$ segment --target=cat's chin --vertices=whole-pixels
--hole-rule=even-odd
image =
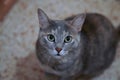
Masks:
[[[61,59],[63,57],[61,56],[55,55],[54,57],[57,59]]]

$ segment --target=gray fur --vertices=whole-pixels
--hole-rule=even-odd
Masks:
[[[41,68],[47,73],[53,76],[53,79],[47,79],[50,80],[55,80],[54,78],[54,77],[58,77],[56,80],[77,80],[78,77],[85,76],[85,78],[89,77],[90,78],[100,74],[107,68],[109,67],[114,59],[117,44],[118,40],[118,35],[116,31],[108,19],[101,15],[97,14],[80,14],[76,16],[70,17],[64,20],[53,20],[49,19],[45,13],[41,10],[39,8],[38,15],[39,17],[43,17],[41,18],[39,18],[40,28],[40,30],[37,42],[36,43],[36,52],[40,62]],[[47,35],[50,34],[54,35],[55,38],[55,42],[51,42],[47,39]],[[64,41],[66,37],[67,36],[72,36],[72,41],[68,43],[65,43]],[[59,56],[57,55],[58,53],[55,48],[58,47],[62,49],[59,53],[60,54]]]

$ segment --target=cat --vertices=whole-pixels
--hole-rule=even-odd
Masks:
[[[40,28],[38,38],[36,42],[36,53],[39,60],[41,69],[45,72],[46,77],[47,78],[43,80],[77,80],[80,78],[84,80],[90,79],[94,77],[98,76],[104,72],[112,63],[115,57],[117,44],[119,40],[119,35],[118,35],[120,28],[119,30],[115,29],[109,20],[104,16],[100,14],[96,13],[83,13],[69,17],[63,20],[54,20],[50,19],[44,11],[40,9],[38,9],[38,14],[39,24]]]

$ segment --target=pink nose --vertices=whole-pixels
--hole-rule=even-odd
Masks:
[[[57,48],[55,48],[58,53],[63,49],[61,48],[55,47]]]

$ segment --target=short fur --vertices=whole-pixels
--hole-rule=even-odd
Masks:
[[[114,59],[116,51],[116,49],[118,41],[118,35],[117,31],[113,26],[109,20],[104,16],[100,14],[94,13],[81,14],[77,15],[67,18],[64,20],[53,20],[49,19],[45,13],[40,9],[38,11],[39,22],[40,24],[40,30],[37,42],[36,43],[36,53],[39,60],[40,61],[41,69],[43,69],[46,74],[48,78],[45,80],[77,80],[78,78],[82,78],[86,80],[88,78],[92,78],[99,75],[105,71],[112,63]],[[56,42],[49,42],[46,37],[49,34],[53,34],[55,37]],[[71,35],[73,39],[73,41],[69,43],[64,43],[64,38],[69,35]],[[57,51],[54,49],[57,47],[63,48],[62,49],[59,56],[55,55],[57,54]]]

